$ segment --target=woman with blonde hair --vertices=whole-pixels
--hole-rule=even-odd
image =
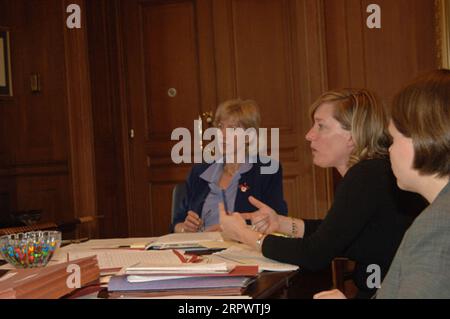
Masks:
[[[186,182],[186,194],[176,211],[172,223],[172,231],[180,232],[217,231],[219,222],[218,204],[225,196],[227,207],[234,211],[251,212],[257,210],[248,200],[249,195],[263,198],[275,208],[279,214],[287,215],[287,205],[283,198],[282,169],[278,162],[278,169],[272,174],[261,174],[262,167],[272,167],[271,159],[265,158],[263,162],[257,154],[253,154],[246,140],[240,147],[235,139],[236,135],[226,133],[238,129],[246,130],[251,129],[258,130],[260,125],[260,113],[256,102],[249,100],[234,99],[221,103],[216,110],[214,124],[222,133],[221,157],[212,164],[204,163],[194,165]],[[238,153],[241,149],[245,154],[244,159],[241,163]]]
[[[430,204],[417,218],[406,233],[397,252],[387,275],[376,295],[379,299],[399,299],[450,298],[450,133],[450,70],[441,69],[433,71],[421,76],[398,93],[392,105],[389,131],[393,138],[393,143],[389,150],[393,170],[400,188],[421,194]],[[333,290],[316,294],[315,299],[329,299],[346,298],[339,290]]]
[[[235,214],[229,216],[221,212],[221,226],[226,236],[242,242],[262,251],[264,256],[283,262],[294,264],[313,271],[327,267],[335,257],[346,257],[356,262],[356,266],[353,278],[359,291],[358,298],[369,298],[375,291],[372,282],[366,281],[371,273],[369,265],[378,265],[383,278],[386,273],[403,236],[413,219],[412,214],[402,214],[401,201],[418,201],[414,195],[400,191],[395,182],[387,156],[390,140],[387,128],[387,117],[382,106],[368,90],[346,89],[342,90],[326,92],[313,104],[310,111],[314,124],[305,137],[310,143],[314,165],[326,168],[334,167],[343,178],[336,190],[334,201],[324,220],[307,220],[278,216],[275,209],[264,203],[265,199],[250,197],[250,202],[260,209],[256,213],[243,215]],[[253,230],[245,227],[244,218],[250,219],[254,225]],[[270,235],[275,232],[283,233],[292,238]],[[418,211],[424,207],[419,205]]]

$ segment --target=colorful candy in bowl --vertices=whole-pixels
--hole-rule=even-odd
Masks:
[[[61,243],[61,232],[55,231],[37,231],[35,232],[22,233],[4,236],[0,237],[0,253],[5,260],[17,268],[33,268],[45,266],[50,260],[55,252],[59,247]]]

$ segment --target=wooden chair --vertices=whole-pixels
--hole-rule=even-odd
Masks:
[[[171,216],[171,223],[174,227],[174,221],[176,212],[179,208],[182,203],[182,201],[186,194],[186,185],[183,181],[183,183],[177,184],[174,186],[172,194]]]
[[[338,289],[343,292],[346,297],[351,299],[355,297],[358,291],[358,290],[352,279],[352,275],[354,270],[355,264],[354,262],[346,258],[335,258],[332,262],[332,268],[333,288]]]

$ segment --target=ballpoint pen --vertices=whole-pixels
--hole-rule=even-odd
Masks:
[[[222,189],[222,199],[223,201],[226,214],[229,215],[230,213],[228,209],[227,204],[225,191],[226,190]]]
[[[202,224],[200,228],[199,227],[199,232],[204,232],[206,228],[205,226],[206,218],[210,215],[211,211],[211,209],[207,211],[203,216],[203,213],[201,217],[202,223]]]

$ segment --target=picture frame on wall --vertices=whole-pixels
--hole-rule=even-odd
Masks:
[[[446,0],[444,4],[444,13],[445,21],[444,19],[445,27],[444,33],[445,45],[445,49],[444,47],[445,53],[444,64],[443,66],[450,69],[450,0]]]
[[[8,29],[0,27],[0,97],[12,97],[13,95],[12,81],[11,68],[10,41],[10,33]]]
[[[441,67],[445,68],[450,69],[450,0],[441,0],[437,2],[438,8],[438,14],[440,21],[438,21],[438,38],[440,49],[439,55],[440,57]]]

